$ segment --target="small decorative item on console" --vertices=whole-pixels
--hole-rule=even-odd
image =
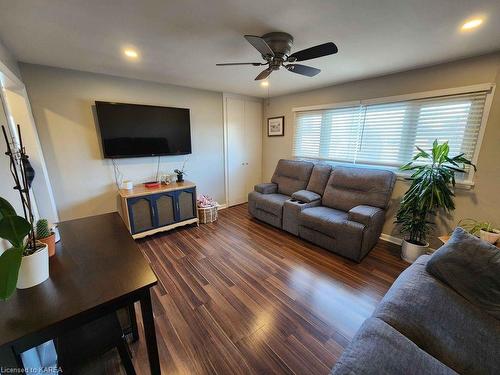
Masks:
[[[197,200],[198,215],[199,217],[200,223],[208,223],[216,221],[218,216],[218,203],[212,198],[206,195],[201,195]]]
[[[187,158],[186,158],[183,163],[181,169],[175,169],[174,172],[177,176],[177,182],[179,183],[184,181],[184,175],[187,174],[185,170],[185,166],[188,160]]]

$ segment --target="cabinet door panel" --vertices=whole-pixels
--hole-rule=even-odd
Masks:
[[[191,190],[184,190],[179,192],[177,197],[178,201],[179,221],[187,220],[196,216],[195,209],[195,189]]]
[[[128,206],[130,218],[130,221],[133,233],[137,233],[152,229],[154,228],[154,218],[152,206],[150,200],[146,198],[138,198],[130,200],[129,199]]]
[[[156,203],[157,219],[157,224],[159,227],[164,226],[171,224],[175,222],[175,195],[171,194],[165,194],[156,198],[155,203]]]

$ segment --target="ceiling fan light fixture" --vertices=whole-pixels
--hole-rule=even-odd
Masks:
[[[265,80],[272,72],[284,67],[289,71],[303,76],[312,77],[320,73],[321,69],[299,64],[289,64],[299,62],[336,54],[338,50],[337,46],[332,42],[328,42],[305,49],[291,53],[294,39],[292,35],[284,32],[272,32],[265,34],[261,37],[253,35],[244,35],[245,39],[258,51],[265,62],[261,63],[222,63],[216,64],[217,66],[238,65],[255,65],[253,66],[267,65],[267,68],[257,75],[255,80],[260,81]],[[262,87],[267,87],[263,83]]]
[[[267,81],[263,81],[259,84],[263,87],[268,87],[269,85],[269,81],[265,80]]]

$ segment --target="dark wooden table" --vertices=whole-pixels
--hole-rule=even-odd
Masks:
[[[61,240],[57,245],[56,255],[50,259],[50,279],[39,285],[25,290],[17,290],[9,300],[0,303],[0,346],[1,358],[5,358],[10,353],[14,359],[21,352],[58,336],[63,332],[86,323],[120,308],[129,307],[136,301],[140,301],[151,374],[160,374],[160,368],[150,293],[150,288],[157,283],[156,277],[117,213],[112,213],[64,222],[59,225]],[[9,364],[0,362],[1,367]]]

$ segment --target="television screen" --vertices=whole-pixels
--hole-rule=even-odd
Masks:
[[[191,153],[190,118],[189,109],[142,105],[96,101],[96,108],[105,158],[118,158],[152,156],[169,155],[182,155]]]

